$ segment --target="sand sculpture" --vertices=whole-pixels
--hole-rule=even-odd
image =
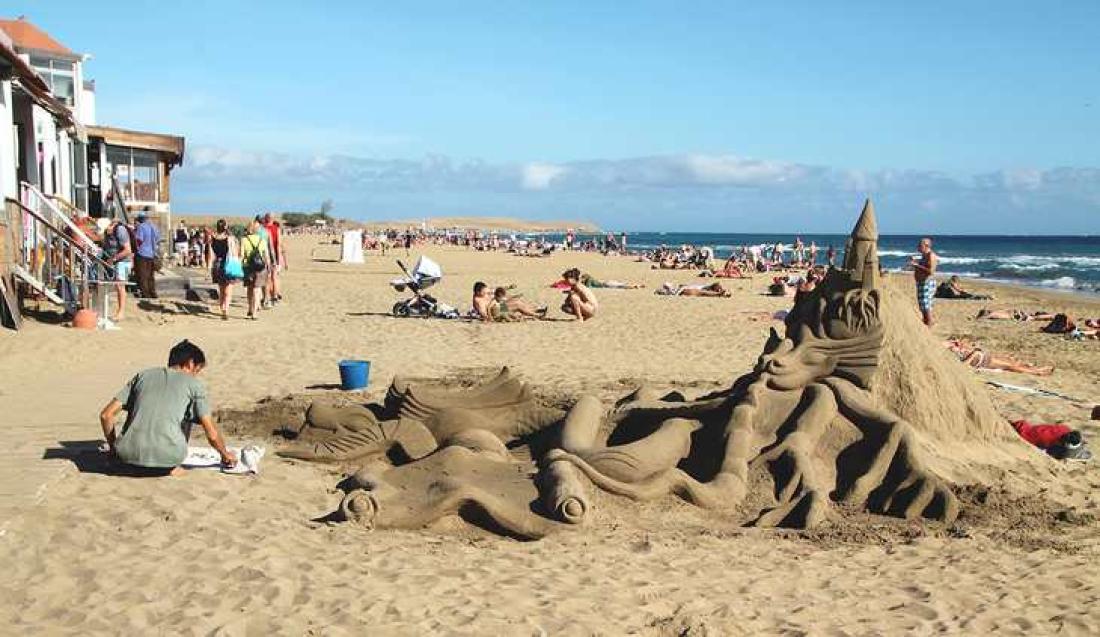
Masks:
[[[797,295],[782,336],[773,329],[753,370],[722,391],[691,401],[642,387],[608,412],[596,396],[581,396],[568,413],[539,405],[528,387],[505,369],[485,385],[466,390],[443,390],[396,380],[387,395],[381,420],[364,408],[310,408],[308,429],[323,434],[318,442],[284,452],[284,456],[331,462],[386,456],[391,463],[363,469],[353,476],[340,508],[345,517],[374,527],[419,527],[454,513],[501,532],[531,539],[584,520],[590,511],[592,488],[640,500],[675,494],[699,506],[738,513],[746,523],[762,526],[810,527],[827,518],[833,501],[883,514],[952,522],[958,513],[958,501],[944,480],[924,462],[922,447],[912,426],[871,393],[886,333],[877,254],[877,229],[873,206],[868,200],[848,242],[842,267],[831,269],[817,289]],[[528,460],[510,452],[505,444],[559,425],[555,447]],[[979,391],[963,389],[966,413],[957,418],[978,422],[979,435],[993,435],[995,414]],[[897,398],[896,387],[885,397]]]

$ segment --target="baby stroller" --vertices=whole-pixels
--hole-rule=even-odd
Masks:
[[[420,256],[411,273],[399,259],[397,263],[405,276],[391,281],[390,285],[398,292],[409,290],[413,293],[413,297],[396,303],[392,309],[394,317],[459,318],[459,312],[454,308],[441,303],[423,291],[442,279],[442,271],[439,265],[427,257]]]

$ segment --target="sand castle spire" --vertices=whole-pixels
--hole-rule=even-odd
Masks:
[[[858,282],[866,289],[878,288],[879,270],[877,247],[878,231],[873,202],[868,198],[865,202],[861,215],[854,228],[847,242],[844,264],[844,269],[848,271],[852,281]]]

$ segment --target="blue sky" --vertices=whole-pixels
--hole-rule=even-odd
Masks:
[[[590,219],[608,228],[733,231],[844,231],[866,195],[874,196],[886,232],[1100,233],[1100,2],[830,2],[741,3],[453,2],[427,3],[281,2],[93,3],[52,0],[14,8],[73,49],[93,54],[86,73],[97,81],[99,123],[183,134],[189,143],[186,164],[175,173],[173,206],[177,211],[218,212],[308,208],[332,197],[339,215],[364,218],[404,218],[451,214],[485,214]],[[159,33],[156,41],[126,34]]]

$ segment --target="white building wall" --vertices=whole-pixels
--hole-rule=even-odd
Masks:
[[[80,98],[79,103],[79,108],[76,112],[76,116],[79,122],[86,126],[96,125],[96,95],[95,91],[84,88],[82,82],[79,91]]]
[[[0,81],[0,198],[9,198],[18,199],[18,189],[16,165],[12,98],[12,87],[10,81]]]

